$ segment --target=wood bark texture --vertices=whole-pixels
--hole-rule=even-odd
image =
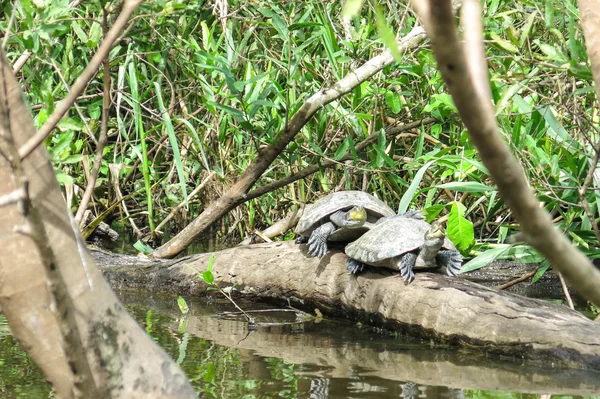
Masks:
[[[449,344],[480,349],[489,353],[532,359],[568,367],[600,370],[600,325],[565,307],[488,288],[465,280],[432,273],[418,273],[414,282],[409,285],[404,284],[398,274],[381,269],[372,269],[358,276],[350,276],[346,271],[346,255],[338,251],[331,251],[323,259],[309,258],[304,245],[299,246],[291,242],[278,242],[227,249],[216,253],[213,269],[216,284],[223,287],[234,284],[243,296],[265,299],[274,299],[312,310],[316,307],[326,314],[341,316]],[[134,288],[178,294],[203,295],[208,287],[196,274],[207,269],[210,254],[197,255],[170,261],[143,260],[137,257],[114,258],[100,252],[94,252],[107,280],[116,288]]]
[[[589,57],[595,84],[595,88],[597,99],[600,99],[600,0],[578,0],[577,3],[580,11],[581,19],[581,23],[583,30],[587,52]]]

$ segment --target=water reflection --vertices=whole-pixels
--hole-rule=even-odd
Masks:
[[[386,336],[358,326],[331,320],[314,320],[299,324],[282,325],[281,321],[286,317],[292,321],[291,313],[271,313],[274,325],[249,332],[244,317],[221,316],[235,308],[220,299],[190,303],[191,310],[187,317],[180,316],[173,299],[165,300],[152,299],[152,308],[163,316],[172,318],[169,324],[172,331],[179,331],[182,335],[189,334],[189,343],[198,340],[214,346],[210,349],[214,355],[220,350],[227,361],[217,357],[204,358],[204,362],[215,364],[214,372],[221,380],[222,397],[266,397],[341,398],[394,398],[538,397],[542,394],[592,396],[600,393],[600,373],[560,369],[545,365],[489,358],[483,354],[439,348],[404,338]],[[247,310],[269,307],[250,303],[240,303]],[[188,355],[182,364],[197,358],[198,353],[187,350]],[[144,309],[145,305],[132,303],[132,309]],[[184,318],[185,330],[180,328]]]
[[[202,398],[298,398],[321,399],[354,398],[432,398],[436,399],[483,398],[510,398],[589,397],[600,394],[600,374],[582,371],[558,369],[551,366],[489,358],[481,354],[436,347],[409,339],[376,333],[367,328],[335,320],[316,319],[300,322],[297,314],[289,311],[252,313],[261,328],[251,332],[244,317],[240,316],[229,302],[217,298],[189,301],[190,311],[186,317],[180,314],[175,298],[157,298],[149,296],[120,295],[129,310],[142,326],[183,368]],[[10,334],[4,318],[0,315],[0,398],[46,398],[52,395],[42,376]],[[245,310],[272,309],[267,305],[239,302]]]

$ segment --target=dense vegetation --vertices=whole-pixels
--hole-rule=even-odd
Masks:
[[[328,87],[385,49],[377,23],[379,6],[366,1],[359,16],[342,24],[340,2],[265,2],[259,1],[199,2],[145,1],[136,14],[134,23],[110,54],[111,96],[108,137],[91,208],[97,216],[124,197],[126,206],[110,208],[109,220],[155,240],[159,223],[210,175],[215,175],[161,231],[176,232],[226,189],[254,159],[258,149],[271,143],[306,99],[323,87]],[[499,245],[517,227],[480,161],[457,115],[426,43],[342,98],[319,111],[258,182],[261,186],[328,159],[341,160],[348,152],[353,158],[245,203],[222,220],[218,239],[236,241],[284,216],[292,205],[313,200],[334,189],[362,189],[374,193],[401,210],[409,208],[423,209],[429,219],[450,213],[450,217],[463,216],[450,232],[462,251],[473,254],[490,247],[529,259],[536,257],[528,248]],[[595,175],[598,148],[597,117],[592,81],[575,2],[554,0],[513,2],[487,1],[484,16],[490,76],[498,121],[507,143],[520,160],[534,189],[559,226],[586,254],[595,258],[600,236],[596,229],[599,176]],[[12,64],[30,54],[18,74],[38,128],[46,120],[95,52],[103,36],[103,7],[97,2],[85,2],[70,8],[68,1],[21,1],[6,49]],[[103,75],[101,70],[72,110],[46,142],[70,206],[75,212],[91,171],[101,122]],[[389,27],[401,38],[418,22],[408,5],[389,1],[380,5]],[[438,121],[396,134],[393,127],[433,117]],[[377,142],[358,153],[353,148],[370,134],[379,134]],[[109,21],[118,15],[118,3],[103,4]],[[3,2],[4,15],[11,15],[12,4]],[[6,31],[8,19],[0,21],[2,32]]]

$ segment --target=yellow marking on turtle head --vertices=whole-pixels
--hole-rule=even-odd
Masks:
[[[358,221],[366,221],[367,217],[367,213],[364,207],[360,206],[355,206],[348,211],[349,217],[351,220]]]
[[[443,228],[439,223],[435,222],[433,222],[427,233],[427,237],[434,239],[444,238],[446,234],[444,229]]]

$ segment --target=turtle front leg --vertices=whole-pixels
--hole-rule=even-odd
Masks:
[[[414,279],[414,268],[418,255],[414,253],[409,252],[401,257],[397,257],[395,260],[400,272],[401,277],[408,283],[412,282]]]
[[[320,226],[313,231],[308,241],[309,254],[312,256],[321,258],[326,254],[328,249],[327,242],[328,237],[334,232],[337,228],[333,222],[329,222]]]
[[[442,266],[446,268],[447,275],[452,276],[456,276],[459,272],[462,266],[463,259],[461,255],[458,251],[452,250],[440,250],[436,257],[437,262]]]
[[[351,258],[349,258],[347,262],[347,271],[351,274],[358,274],[364,270],[366,268],[366,264],[363,263],[355,259]]]

